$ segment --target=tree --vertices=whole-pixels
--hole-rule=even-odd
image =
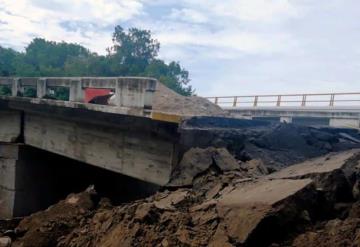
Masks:
[[[116,26],[113,35],[113,46],[107,49],[109,54],[102,56],[91,52],[83,46],[76,44],[61,42],[48,41],[41,38],[36,38],[25,48],[25,52],[17,52],[13,50],[0,47],[0,76],[38,77],[57,76],[142,76],[155,77],[170,88],[183,95],[190,95],[194,92],[189,84],[189,72],[180,66],[179,62],[173,62],[167,63],[157,57],[160,49],[160,43],[154,38],[149,30],[143,30],[135,28],[131,28],[126,31],[120,26]],[[56,97],[63,99],[67,97],[67,92],[62,89],[57,89]],[[29,91],[28,95],[33,95],[33,91]]]
[[[181,94],[188,96],[193,94],[194,92],[192,88],[188,83],[190,82],[189,76],[189,72],[182,68],[181,68],[180,64],[176,62],[171,62],[168,66],[164,61],[160,60],[155,60],[149,64],[146,69],[143,75],[145,76],[157,78],[168,87]]]
[[[189,72],[182,68],[178,62],[172,62],[168,64],[157,58],[160,47],[160,43],[155,39],[152,38],[151,30],[142,30],[135,28],[130,28],[126,33],[121,26],[116,26],[113,36],[113,47],[108,49],[111,69],[111,74],[113,75],[148,76],[156,78],[169,87],[179,93],[185,95],[191,95],[193,91],[192,87],[187,84],[190,82],[189,76]]]
[[[148,64],[157,56],[160,46],[159,42],[151,37],[151,32],[147,30],[142,30],[135,28],[130,28],[127,33],[124,30],[121,26],[116,26],[113,35],[113,41],[114,45],[109,50],[109,57],[119,66],[114,68],[120,69],[123,73],[136,75],[143,72]]]
[[[12,93],[11,88],[9,86],[1,85],[0,86],[0,95],[3,96],[10,96]]]
[[[8,49],[6,48],[0,47],[0,76],[10,76],[15,74],[15,70],[14,63],[15,60],[18,55],[18,53],[12,49]]]
[[[26,51],[24,57],[24,62],[28,65],[32,66],[34,71],[38,72],[39,76],[61,76],[65,75],[64,68],[65,65],[68,60],[74,58],[82,58],[86,59],[90,56],[90,52],[85,48],[77,44],[70,44],[63,42],[59,43],[39,38],[35,38],[26,48]]]

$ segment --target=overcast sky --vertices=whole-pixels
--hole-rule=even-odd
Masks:
[[[270,93],[333,92],[360,91],[360,0],[0,0],[0,45],[21,50],[35,37],[42,37],[50,40],[80,43],[93,51],[104,54],[105,48],[111,46],[111,35],[115,25],[119,24],[125,27],[138,27],[152,30],[153,34],[161,43],[160,57],[168,61],[179,61],[191,74],[191,83],[196,89],[198,94],[206,96],[219,95],[236,95]]]

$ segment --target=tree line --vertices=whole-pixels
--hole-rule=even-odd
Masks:
[[[151,31],[132,28],[125,30],[120,26],[116,26],[112,37],[113,45],[107,49],[106,55],[99,55],[78,44],[71,43],[50,41],[40,38],[36,38],[26,47],[24,52],[19,52],[9,48],[0,47],[0,76],[39,77],[64,76],[137,76],[153,77],[156,78],[170,88],[183,95],[190,95],[195,92],[189,84],[190,80],[188,71],[183,68],[179,63],[175,61],[168,63],[158,58],[158,54],[160,47],[160,43],[152,37]]]

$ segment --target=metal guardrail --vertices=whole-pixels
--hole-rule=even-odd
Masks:
[[[251,107],[268,106],[272,107],[293,106],[298,107],[317,106],[321,105],[322,106],[334,107],[335,106],[360,106],[360,92],[351,92],[349,93],[333,93],[311,94],[292,94],[270,95],[256,95],[234,96],[228,96],[206,97],[207,99],[211,101],[217,105],[225,107],[246,107],[253,106]]]

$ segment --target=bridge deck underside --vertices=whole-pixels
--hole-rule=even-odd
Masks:
[[[20,140],[25,144],[58,154],[96,166],[162,186],[168,182],[173,164],[177,158],[177,143],[178,139],[177,124],[155,121],[148,118],[101,112],[96,112],[85,109],[33,104],[29,102],[12,102],[0,101],[0,118],[5,120],[0,122],[0,142],[8,142]]]

